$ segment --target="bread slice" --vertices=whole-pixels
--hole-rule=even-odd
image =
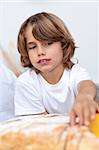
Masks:
[[[54,115],[42,115],[40,116],[32,116],[20,117],[13,120],[10,120],[6,122],[2,122],[0,125],[0,150],[99,150],[99,139],[92,133],[91,133],[87,127],[78,127],[77,125],[73,127],[69,127],[68,121],[69,123],[69,118],[68,116]]]

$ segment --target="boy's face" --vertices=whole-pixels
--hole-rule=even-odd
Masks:
[[[51,72],[56,70],[60,71],[60,69],[63,69],[63,61],[62,63],[63,55],[63,51],[61,47],[61,43],[59,42],[55,42],[53,43],[49,41],[39,41],[34,38],[32,34],[32,26],[28,26],[26,30],[26,35],[25,33],[27,44],[27,48],[30,61],[32,65],[42,73],[46,73]]]

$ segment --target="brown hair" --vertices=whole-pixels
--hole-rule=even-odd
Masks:
[[[56,42],[60,41],[62,46],[63,54],[63,63],[66,68],[71,69],[73,65],[73,61],[72,63],[71,58],[73,57],[75,49],[76,48],[75,43],[69,31],[62,20],[55,15],[50,13],[42,12],[43,13],[38,13],[28,18],[22,25],[19,32],[17,44],[19,53],[20,53],[21,57],[21,62],[24,67],[28,67],[32,68],[33,67],[29,59],[27,48],[26,42],[25,31],[28,25],[29,25],[33,26],[32,33],[35,39],[40,41],[44,41]]]

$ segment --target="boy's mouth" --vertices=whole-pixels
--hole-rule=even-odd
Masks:
[[[49,59],[41,59],[36,63],[41,64],[46,64],[51,60]]]

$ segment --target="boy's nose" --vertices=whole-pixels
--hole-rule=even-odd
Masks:
[[[43,46],[39,46],[37,51],[38,55],[38,56],[45,55],[45,50]]]

